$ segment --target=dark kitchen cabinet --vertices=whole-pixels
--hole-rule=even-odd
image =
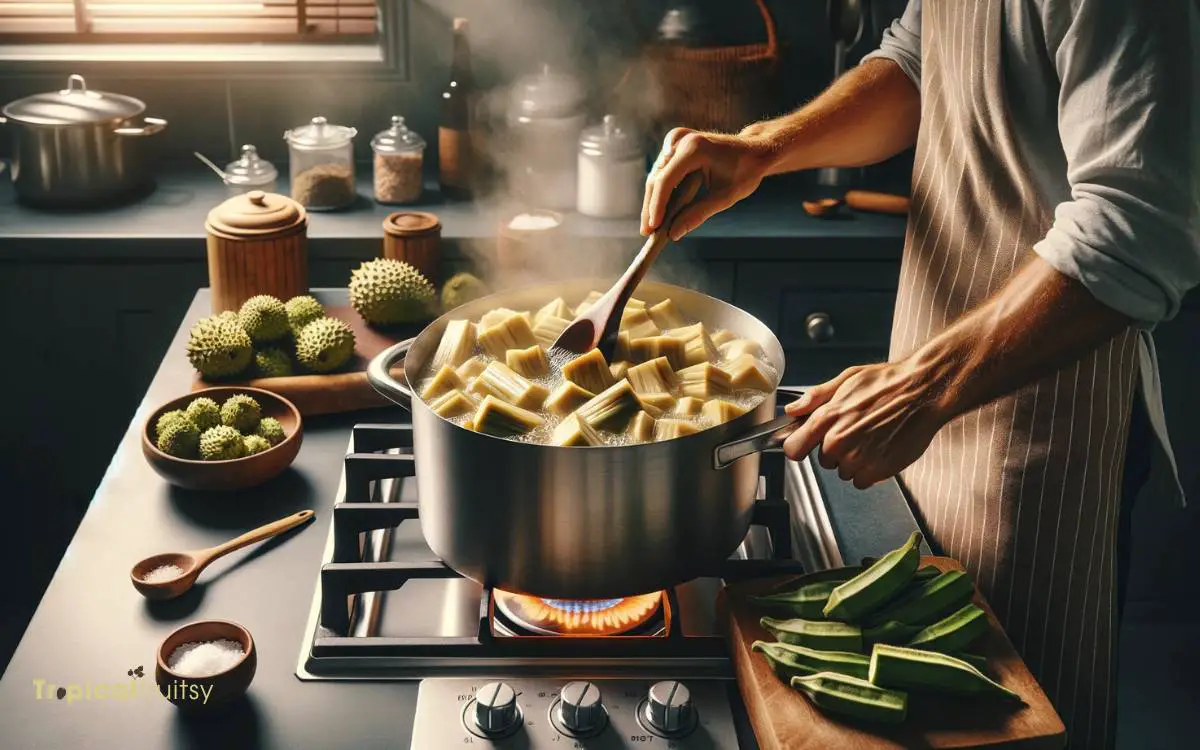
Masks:
[[[831,378],[847,366],[886,359],[900,263],[881,261],[800,261],[794,262],[751,262],[738,264],[734,302],[752,313],[775,331],[784,349],[787,365],[784,382],[791,384],[812,384]]]

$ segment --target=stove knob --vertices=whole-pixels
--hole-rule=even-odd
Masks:
[[[679,681],[661,681],[651,686],[646,704],[646,718],[651,728],[668,735],[675,735],[687,732],[696,722],[689,689]]]
[[[572,732],[587,733],[599,727],[605,718],[605,713],[599,688],[590,682],[576,681],[568,684],[560,690],[559,718],[564,727]]]
[[[521,720],[516,701],[517,696],[513,688],[502,682],[493,682],[480,687],[475,693],[475,722],[478,729],[489,735],[504,734],[512,730]]]

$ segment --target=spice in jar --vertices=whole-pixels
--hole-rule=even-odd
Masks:
[[[422,192],[422,173],[425,142],[420,135],[407,128],[403,117],[393,116],[391,127],[375,135],[371,143],[374,154],[374,187],[375,199],[381,203],[411,203],[419,199]]]
[[[297,174],[292,183],[292,198],[307,208],[318,207],[340,207],[353,202],[355,195],[354,176],[351,168],[343,164],[327,163],[311,167]]]

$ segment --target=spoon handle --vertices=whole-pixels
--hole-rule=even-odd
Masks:
[[[198,555],[198,567],[203,567],[226,554],[258,541],[272,537],[306,522],[315,516],[313,510],[304,510],[286,517],[259,527],[220,545],[211,548]]]
[[[621,277],[614,285],[594,306],[595,310],[608,309],[607,323],[599,337],[600,342],[615,337],[623,310],[634,290],[642,280],[657,257],[670,241],[670,231],[678,215],[694,200],[704,183],[702,172],[694,171],[685,176],[669,198],[662,223],[645,241],[641,250]]]

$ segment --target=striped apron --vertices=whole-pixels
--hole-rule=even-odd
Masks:
[[[1071,748],[1110,748],[1115,738],[1116,537],[1126,439],[1137,370],[1136,334],[1128,329],[1081,361],[944,426],[923,456],[900,476],[934,547],[963,562],[1067,725]],[[904,357],[1004,285],[1051,226],[1053,208],[1038,195],[1009,120],[1001,57],[1003,0],[925,0],[922,19],[922,116],[914,167],[912,212],[908,225],[892,335],[891,360]]]

